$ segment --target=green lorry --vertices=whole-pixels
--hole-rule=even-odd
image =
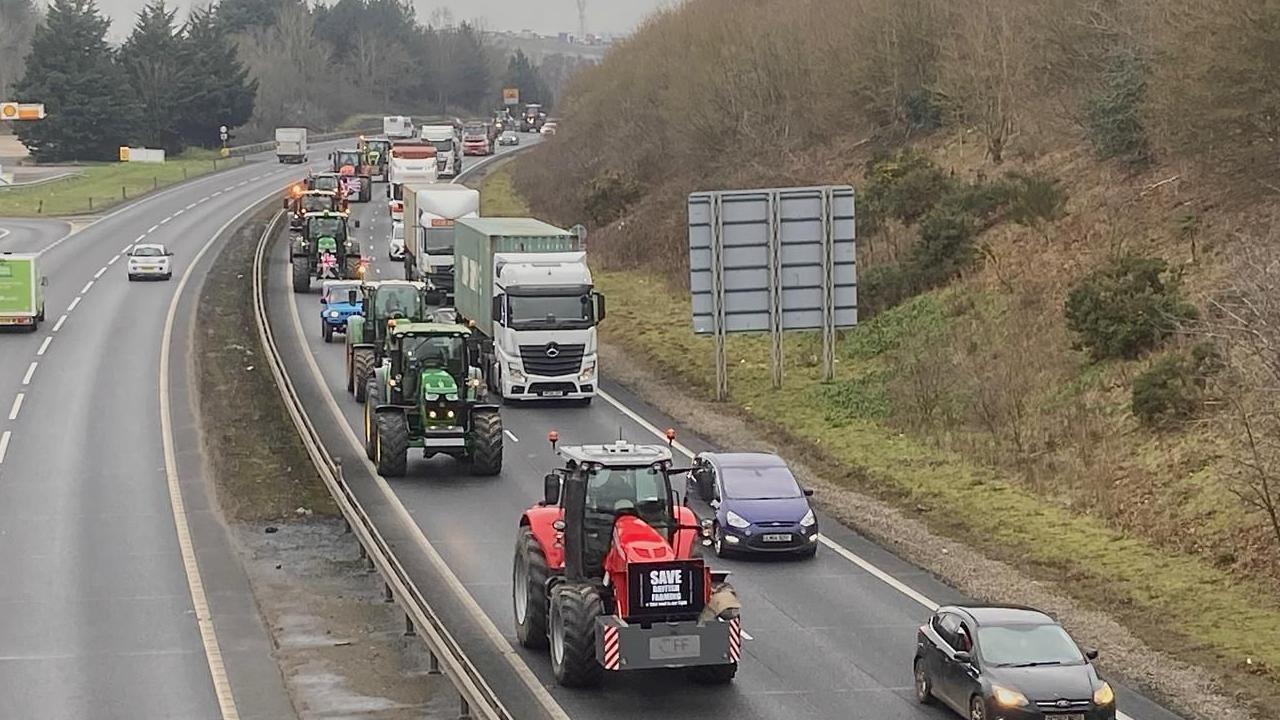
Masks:
[[[0,327],[22,327],[34,333],[45,317],[43,289],[48,280],[39,272],[39,256],[35,254],[6,253],[0,253]]]

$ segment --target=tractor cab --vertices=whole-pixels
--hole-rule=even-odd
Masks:
[[[486,403],[484,379],[478,355],[472,354],[469,341],[471,332],[468,326],[398,320],[390,321],[384,359],[367,382],[365,410],[365,444],[367,453],[383,476],[401,476],[406,473],[408,449],[422,449],[424,459],[442,453],[468,464],[476,475],[495,475],[501,470],[503,435],[498,406]]]
[[[675,433],[668,430],[668,446],[640,445],[621,440],[610,444],[557,447],[558,434],[548,437],[564,464],[544,478],[544,500],[523,514],[513,570],[513,599],[517,636],[529,648],[550,647],[553,673],[560,685],[589,686],[598,684],[606,671],[684,667],[697,682],[726,683],[734,678],[741,655],[740,603],[724,572],[712,571],[699,555],[709,530],[686,505],[678,503],[675,487],[683,484],[687,469],[674,467],[670,447]]]
[[[426,283],[401,280],[366,281],[363,286],[361,314],[348,317],[346,358],[347,386],[358,402],[364,402],[367,383],[375,368],[381,364],[387,349],[387,336],[393,322],[404,320],[422,322],[429,320],[430,312],[427,300],[428,289]]]
[[[359,150],[337,150],[332,153],[332,163],[333,171],[342,174],[355,174],[363,164],[361,154]]]
[[[334,173],[321,173],[313,175],[307,180],[307,188],[311,190],[322,190],[337,193],[341,190],[341,178],[335,171]]]
[[[333,192],[321,190],[303,190],[298,186],[294,186],[283,207],[290,212],[290,227],[295,230],[301,230],[306,216],[312,213],[334,212],[333,213],[343,212],[342,204],[337,195]]]
[[[367,271],[367,261],[361,256],[358,243],[349,235],[348,222],[359,228],[359,221],[349,221],[347,214],[329,211],[305,213],[302,219],[299,234],[291,240],[294,292],[305,292],[309,291],[311,279],[327,280],[360,279]]]

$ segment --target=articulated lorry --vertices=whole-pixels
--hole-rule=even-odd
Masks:
[[[437,149],[429,144],[413,143],[397,143],[392,146],[388,172],[388,197],[396,201],[403,201],[403,185],[410,182],[425,183],[435,182],[438,176]]]
[[[307,128],[276,128],[275,133],[276,153],[279,163],[299,164],[306,162],[308,149],[307,142]]]
[[[489,388],[506,400],[561,398],[590,402],[596,393],[598,369],[596,327],[605,317],[605,298],[594,290],[592,277],[576,234],[530,218],[468,218],[455,222],[455,307],[463,322],[473,322],[486,365]]]
[[[462,136],[460,129],[451,124],[447,125],[425,125],[420,128],[420,138],[437,149],[438,175],[442,178],[452,178],[460,174],[462,167],[461,140]]]
[[[415,127],[411,118],[406,116],[383,116],[383,134],[392,139],[407,139],[413,137]]]
[[[415,183],[405,186],[405,277],[409,280],[425,280],[433,299],[444,303],[454,290],[454,238],[456,220],[479,217],[480,195],[478,190],[455,184],[436,183],[424,185]]]
[[[45,318],[45,308],[43,292],[47,279],[39,273],[38,254],[20,254],[4,252],[0,254],[0,327],[22,327],[34,333]]]

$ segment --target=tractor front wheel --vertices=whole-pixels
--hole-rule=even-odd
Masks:
[[[385,477],[401,477],[405,475],[407,467],[409,432],[408,422],[404,414],[398,411],[378,413],[375,417],[377,434],[374,460],[379,474]]]
[[[471,442],[471,466],[474,474],[484,476],[493,476],[501,473],[503,461],[503,431],[501,418],[498,412],[490,410],[477,410],[472,415]]]
[[[603,614],[603,602],[599,591],[594,585],[566,582],[557,586],[553,592],[550,605],[550,635],[552,670],[558,684],[568,687],[592,687],[600,684],[603,678],[604,668],[596,659],[595,646],[596,619]]]
[[[522,646],[532,649],[545,649],[548,645],[548,599],[546,589],[548,570],[545,554],[529,527],[523,526],[517,541],[513,569],[513,606],[518,640]]]
[[[294,293],[305,293],[310,291],[310,268],[308,260],[305,256],[296,256],[292,258],[292,284]]]
[[[326,321],[322,319],[322,335],[325,343],[331,343],[333,336],[333,326]]]
[[[364,403],[366,400],[367,384],[374,371],[374,356],[372,350],[365,348],[355,348],[353,352],[352,362],[354,391],[357,402]]]
[[[375,375],[368,383],[366,387],[367,400],[365,404],[364,421],[364,439],[366,455],[371,460],[376,460],[377,432],[375,406],[382,395]]]

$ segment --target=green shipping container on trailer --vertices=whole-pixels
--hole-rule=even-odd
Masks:
[[[34,331],[44,316],[43,284],[45,279],[39,274],[38,263],[38,255],[3,253],[0,257],[0,326],[25,326]]]
[[[485,335],[492,333],[493,255],[500,253],[553,253],[578,251],[582,249],[578,237],[574,234],[533,218],[470,218],[457,220],[455,227],[455,307],[461,316],[474,322]]]

